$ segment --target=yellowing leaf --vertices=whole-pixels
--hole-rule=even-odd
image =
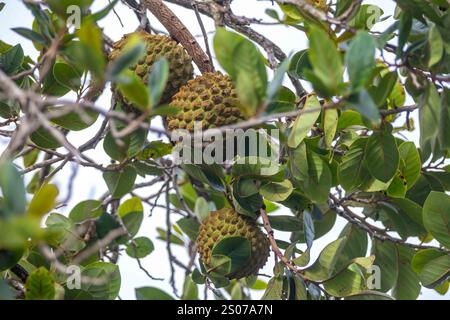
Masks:
[[[29,215],[36,218],[40,218],[49,212],[54,208],[56,203],[56,199],[59,193],[58,189],[55,185],[51,184],[47,184],[42,186],[39,191],[35,194],[29,205],[28,210]]]
[[[295,148],[302,142],[309,132],[317,120],[321,110],[321,106],[319,101],[316,96],[309,96],[306,100],[304,108],[302,109],[302,113],[298,116],[293,125],[292,130],[288,138],[288,146],[291,148]]]

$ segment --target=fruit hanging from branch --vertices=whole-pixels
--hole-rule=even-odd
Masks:
[[[230,239],[240,237],[247,240],[250,248],[250,256],[236,264],[231,263],[230,272],[225,276],[230,279],[238,279],[254,275],[257,275],[258,271],[265,265],[270,251],[269,242],[266,236],[261,230],[253,218],[241,215],[233,209],[224,208],[220,210],[211,212],[207,218],[202,222],[196,243],[200,257],[207,271],[214,271],[213,261],[217,247],[224,239]]]

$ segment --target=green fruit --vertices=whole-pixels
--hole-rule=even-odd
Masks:
[[[124,37],[113,45],[113,49],[108,59],[112,61],[122,54],[130,37],[137,34],[145,44],[146,48],[145,53],[136,64],[129,67],[146,85],[148,82],[148,77],[153,64],[158,61],[161,57],[165,57],[169,64],[169,75],[166,88],[162,96],[161,103],[168,103],[174,94],[193,77],[193,70],[192,59],[181,45],[169,37],[164,35],[153,35],[142,31],[125,35]],[[116,94],[116,98],[121,98],[116,89],[113,89]]]
[[[178,108],[179,112],[172,116],[167,117],[166,121],[169,131],[180,129],[185,129],[191,132],[194,132],[194,123],[198,122],[202,130],[228,125],[234,124],[244,119],[240,111],[239,104],[234,86],[231,80],[228,76],[224,75],[219,72],[213,73],[206,73],[190,81],[184,86],[180,90],[172,99],[171,106]]]
[[[232,209],[225,208],[220,210],[211,212],[208,216],[202,223],[200,227],[196,243],[200,257],[207,271],[211,268],[211,259],[214,246],[222,240],[228,237],[242,237],[247,238],[251,246],[251,256],[245,265],[241,269],[225,276],[230,279],[238,279],[256,274],[265,264],[269,255],[270,249],[269,242],[266,236],[257,225],[255,220],[249,217],[241,215]]]

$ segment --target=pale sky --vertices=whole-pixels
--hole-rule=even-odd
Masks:
[[[130,258],[125,253],[120,259],[119,265],[122,276],[122,284],[120,294],[121,299],[135,299],[134,288],[145,286],[156,286],[172,294],[172,290],[169,284],[170,273],[165,243],[156,239],[156,227],[160,226],[165,228],[165,211],[157,208],[151,217],[145,218],[138,235],[149,237],[154,242],[155,250],[151,255],[141,261],[153,276],[165,278],[165,281],[154,281],[150,279],[139,269],[135,260]],[[15,27],[31,27],[32,17],[19,0],[3,0],[6,4],[5,8],[0,14],[0,39],[11,44],[21,43],[26,53],[35,59],[38,53],[30,43],[9,29]],[[90,168],[80,168],[78,175],[74,184],[73,197],[68,207],[69,211],[77,202],[87,199],[94,199],[102,195],[107,188],[100,173]],[[307,41],[303,34],[294,29],[281,26],[262,26],[258,25],[253,27],[280,46],[287,55],[308,47]],[[114,40],[118,40],[126,33],[132,32],[138,27],[138,22],[133,12],[120,3],[115,7],[125,27],[122,27],[115,15],[111,14],[100,22],[100,26],[104,28],[105,33]],[[267,7],[277,8],[271,6],[269,1],[260,2],[255,0],[234,0],[233,5],[234,13],[271,21],[264,13]],[[336,239],[346,222],[339,218],[331,233],[314,242],[311,260],[315,259],[325,245]],[[193,11],[168,4],[188,27],[194,35],[200,35],[201,31]],[[99,129],[100,119],[94,126],[74,135],[69,135],[69,140],[77,146],[89,139]],[[66,166],[65,170],[59,173],[56,183],[61,190],[65,190],[71,171],[70,166]],[[395,5],[393,1],[374,0],[364,2],[378,5],[386,12],[393,13]],[[419,299],[450,299],[449,292],[444,298],[432,290],[424,289]],[[101,142],[97,149],[88,153],[89,156],[107,163],[109,158],[104,154]],[[107,89],[104,95],[98,100],[98,105],[109,109],[110,93]],[[174,245],[174,254],[183,261],[187,261],[186,250]],[[180,294],[184,277],[184,270],[177,269],[177,286]],[[271,257],[261,273],[272,274],[273,258]],[[214,30],[214,25],[210,19],[203,17],[204,24],[208,31]],[[107,1],[96,0],[93,7],[95,11],[106,6]],[[153,26],[159,29],[164,29],[151,15],[150,20]],[[288,234],[276,231],[276,237],[282,239],[288,239]],[[143,194],[152,194],[160,188],[153,187],[143,191]],[[376,26],[375,30],[383,30],[389,23],[385,22]],[[417,143],[417,134],[408,134],[408,138]],[[7,140],[0,138],[0,152]],[[263,292],[253,292],[253,298],[259,298]],[[203,37],[198,37],[199,43],[204,46]],[[285,210],[278,210],[279,214],[290,214]],[[172,223],[176,220],[178,216],[172,216]],[[200,297],[203,297],[203,290],[200,290]],[[63,214],[69,212],[62,210]],[[269,279],[262,278],[265,282]]]

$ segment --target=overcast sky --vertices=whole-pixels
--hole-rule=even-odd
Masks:
[[[155,243],[155,251],[148,257],[142,260],[145,267],[150,271],[153,276],[165,278],[163,282],[150,280],[138,267],[135,260],[122,255],[119,263],[122,276],[122,285],[120,295],[122,299],[135,299],[134,288],[144,286],[156,286],[172,294],[168,280],[170,275],[167,254],[164,243],[156,239],[156,226],[165,226],[165,211],[156,209],[151,217],[145,219],[138,235],[150,237]],[[11,31],[12,27],[31,27],[32,17],[19,0],[3,0],[6,4],[5,8],[0,14],[0,39],[11,44],[21,43],[26,53],[36,59],[38,53],[30,43]],[[74,184],[73,197],[68,209],[72,208],[78,202],[87,199],[94,199],[104,193],[106,188],[100,172],[87,168],[82,168],[79,173]],[[307,41],[303,34],[294,29],[281,26],[254,26],[255,29],[274,41],[278,45],[289,55],[307,47]],[[115,8],[124,24],[123,28],[113,13],[99,23],[104,29],[105,33],[114,40],[118,40],[126,33],[132,32],[138,27],[138,22],[133,12],[126,7],[119,3]],[[276,9],[270,5],[270,1],[242,0],[234,0],[233,7],[235,13],[251,17],[260,18],[270,21],[264,12],[269,7]],[[194,34],[200,36],[201,32],[193,11],[168,4]],[[333,230],[329,234],[314,242],[313,249],[312,262],[326,244],[336,239],[345,222],[339,218]],[[68,135],[74,145],[80,145],[91,137],[98,130],[100,120],[95,125],[75,135]],[[61,191],[65,190],[71,171],[69,165],[60,173],[56,181]],[[394,1],[376,0],[363,2],[377,4],[387,13],[393,13],[395,6]],[[432,290],[424,289],[420,299],[450,299],[449,292],[444,298]],[[89,156],[107,163],[108,159],[105,155],[100,144],[97,149],[88,153]],[[110,93],[107,89],[104,94],[97,103],[105,109],[109,109]],[[174,246],[174,254],[183,261],[187,261],[187,257],[184,249]],[[177,283],[180,293],[184,277],[183,270],[177,269]],[[269,258],[269,262],[261,272],[272,275],[273,259]],[[214,30],[214,25],[210,19],[203,17],[204,23],[208,31]],[[93,7],[97,11],[104,6],[106,1],[96,0]],[[164,29],[154,18],[150,16],[151,24],[159,29]],[[144,194],[151,194],[158,190],[158,186],[144,190]],[[388,22],[378,24],[375,29],[382,30],[387,26]],[[417,134],[409,134],[408,138],[417,143]],[[276,237],[287,239],[287,235],[277,232]],[[0,137],[0,153],[6,141]],[[254,298],[260,297],[263,292],[254,292]],[[203,46],[203,39],[199,36],[199,43]],[[282,209],[279,213],[288,213]]]

